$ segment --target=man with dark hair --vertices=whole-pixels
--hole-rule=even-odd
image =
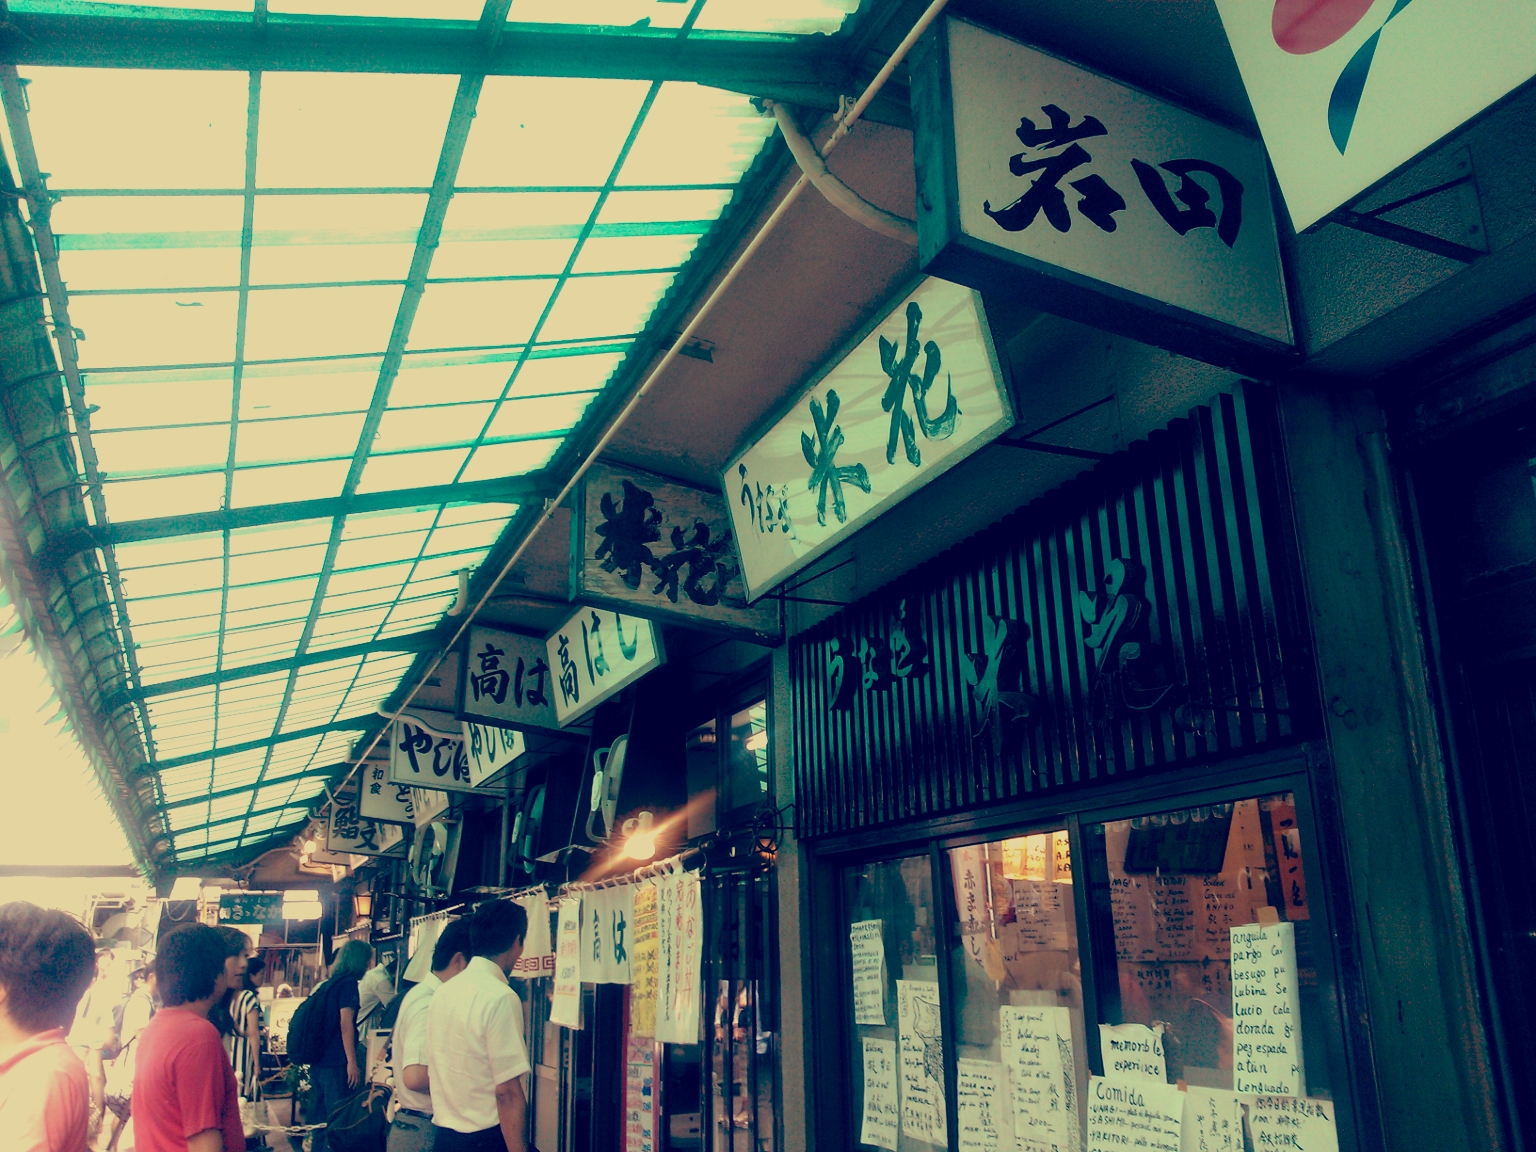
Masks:
[[[436,992],[427,1011],[426,1060],[431,1076],[436,1152],[525,1152],[526,1097],[522,1077],[531,1070],[523,1036],[522,1004],[507,979],[521,953],[527,927],[526,911],[511,901],[497,900],[481,906],[469,920],[472,956],[462,974]]]
[[[396,1112],[387,1137],[386,1152],[432,1152],[435,1146],[435,1130],[431,1121],[433,1110],[430,1079],[425,1048],[427,1011],[437,991],[466,968],[471,949],[469,921],[462,918],[449,922],[442,930],[433,948],[430,973],[406,994],[399,1010],[391,1040]]]
[[[132,1097],[136,1152],[242,1152],[245,1143],[235,1076],[217,1029],[207,1018],[212,1005],[227,991],[226,944],[218,930],[203,924],[178,927],[160,940],[153,967],[163,1005],[140,1034]]]
[[[79,1001],[94,977],[96,963],[91,937],[80,923],[61,911],[42,909],[25,901],[0,905],[0,1147],[9,1152],[87,1152],[90,1098],[86,1069],[65,1038]]]

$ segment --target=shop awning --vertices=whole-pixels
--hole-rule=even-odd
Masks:
[[[420,653],[434,649],[461,570],[484,567],[523,509],[556,492],[587,427],[633,383],[777,166],[765,144],[774,128],[745,95],[688,80],[732,60],[755,62],[791,89],[824,67],[827,40],[854,5],[838,1],[525,0],[480,2],[208,1],[198,13],[155,4],[11,3],[20,86],[11,85],[7,151],[25,193],[46,186],[52,213],[31,221],[40,249],[59,252],[50,323],[74,330],[57,344],[62,363],[3,413],[26,465],[54,424],[53,477],[35,465],[8,470],[11,568],[44,625],[74,706],[93,713],[81,727],[147,868],[164,873],[253,852],[296,829]],[[575,71],[584,55],[594,75],[522,74],[506,44],[536,45],[545,32],[565,45],[558,70],[527,52],[522,72]],[[370,70],[413,50],[398,72]],[[42,323],[12,311],[0,327]]]

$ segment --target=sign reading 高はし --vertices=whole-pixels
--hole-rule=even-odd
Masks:
[[[1374,185],[1536,74],[1536,5],[1495,0],[1215,0],[1294,226],[1303,230]]]
[[[749,596],[757,599],[884,511],[953,467],[1012,425],[1014,413],[978,292],[937,278],[925,278],[903,292],[818,373],[782,415],[728,463],[722,477]]]
[[[1294,356],[1293,337],[1263,150],[1258,142],[1163,101],[966,21],[948,18],[934,25],[913,61],[913,89],[920,259],[929,272],[1216,364],[1271,363]]]
[[[576,721],[622,689],[663,663],[664,657],[656,627],[651,621],[611,611],[582,606],[545,640],[546,655],[554,677],[555,707],[562,726]]]

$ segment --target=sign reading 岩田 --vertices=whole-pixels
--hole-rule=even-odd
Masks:
[[[458,717],[470,721],[477,720],[516,728],[561,730],[555,708],[555,693],[543,639],[479,627],[471,627],[461,669]]]
[[[1536,74],[1536,5],[1483,0],[1215,0],[1295,228],[1304,229],[1388,175]]]
[[[822,368],[782,416],[728,464],[722,477],[749,597],[757,599],[876,516],[972,454],[1012,425],[1015,416],[978,292],[943,280],[925,277]]]
[[[747,604],[731,519],[721,495],[631,468],[598,462],[587,472],[573,522],[572,587],[582,601],[663,620],[670,618],[691,627],[718,628],[776,644],[782,639],[780,606],[776,603]]]
[[[1227,363],[1288,358],[1295,350],[1263,150],[1258,142],[1114,81],[957,18],[937,22],[914,61],[913,85],[920,255],[925,270],[981,289],[996,289],[1028,304],[1209,361]]]
[[[555,704],[560,723],[567,726],[664,661],[660,640],[652,621],[611,611],[582,606],[545,641],[548,662],[552,670]]]

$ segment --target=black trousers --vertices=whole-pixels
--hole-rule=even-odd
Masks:
[[[452,1129],[434,1125],[436,1142],[435,1147],[436,1152],[506,1152],[506,1146],[499,1126],[471,1133],[462,1133]]]

